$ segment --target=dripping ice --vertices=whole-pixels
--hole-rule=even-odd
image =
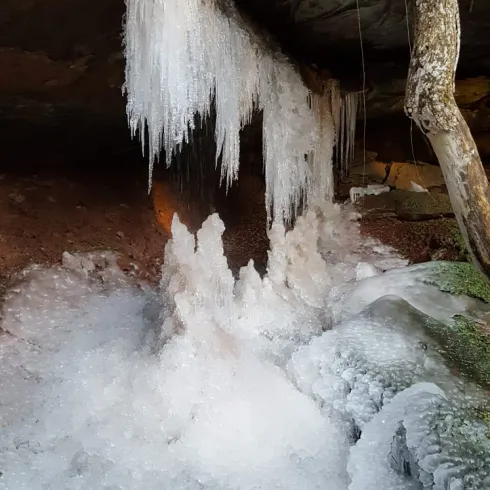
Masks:
[[[331,84],[322,97],[310,94],[297,70],[281,52],[255,34],[243,21],[231,4],[226,6],[226,14],[222,12],[216,0],[168,0],[164,1],[130,0],[128,4],[125,39],[127,64],[125,89],[128,97],[127,109],[132,135],[139,131],[142,138],[147,127],[150,164],[150,182],[153,163],[164,149],[168,166],[188,137],[196,114],[208,116],[214,103],[216,111],[215,139],[217,144],[216,160],[221,155],[222,177],[228,187],[238,177],[239,163],[240,129],[249,122],[254,111],[263,111],[263,154],[266,182],[266,205],[272,219],[290,221],[302,200],[332,199],[333,191],[331,168],[333,139],[341,147],[343,167],[352,153],[355,127],[355,96],[342,99],[338,85]]]

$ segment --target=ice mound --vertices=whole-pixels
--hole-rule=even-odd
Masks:
[[[411,464],[418,475],[446,482],[444,460],[461,461],[468,469],[453,475],[465,481],[485,482],[486,447],[481,441],[481,423],[457,425],[475,442],[461,449],[445,431],[446,413],[466,414],[483,400],[480,390],[452,375],[422,328],[427,315],[398,298],[381,298],[356,313],[353,300],[365,305],[392,283],[399,272],[382,272],[402,262],[388,249],[360,239],[355,218],[347,208],[332,206],[327,214],[307,212],[287,234],[281,224],[271,227],[268,273],[263,279],[250,263],[235,282],[225,260],[222,243],[223,223],[213,214],[195,237],[174,217],[172,240],[167,244],[160,290],[155,291],[122,274],[112,256],[64,255],[62,266],[50,269],[31,268],[6,296],[0,341],[1,399],[0,404],[0,489],[30,490],[245,489],[312,489],[347,490],[381,488],[388,490],[418,488],[389,461],[397,459],[400,468]],[[413,452],[413,440],[433,437],[427,431],[436,420],[441,457],[429,468],[428,453]],[[432,412],[414,395],[429,390],[430,398],[444,394],[447,404]],[[376,458],[367,449],[379,446]],[[408,417],[398,415],[409,406]],[[463,305],[456,301],[448,311]]]
[[[292,356],[289,369],[298,387],[316,400],[324,413],[342,419],[354,445],[348,467],[352,478],[350,490],[400,489],[423,488],[446,490],[473,488],[486,489],[489,481],[490,441],[488,437],[488,426],[475,418],[479,407],[489,407],[489,395],[472,383],[456,376],[449,369],[440,353],[440,347],[428,333],[436,320],[416,309],[399,297],[387,295],[379,299],[348,320],[302,347]],[[431,393],[418,398],[413,393]]]
[[[90,261],[66,258],[65,266],[48,270],[38,269],[29,274],[6,301],[5,311],[9,312],[1,327],[10,333],[1,340],[2,390],[0,448],[1,488],[19,490],[41,488],[63,489],[210,488],[313,488],[345,489],[347,485],[345,462],[349,446],[335,419],[325,418],[310,398],[297,390],[280,368],[274,365],[274,352],[282,352],[283,343],[290,343],[283,326],[264,315],[267,321],[250,327],[249,322],[260,317],[260,311],[250,311],[253,287],[263,287],[279,309],[288,302],[273,290],[287,292],[284,283],[262,283],[256,272],[246,268],[236,285],[224,259],[220,237],[224,226],[215,215],[205,223],[196,241],[176,219],[173,239],[166,248],[166,265],[162,276],[163,300],[158,300],[152,293],[124,281],[105,283],[95,273]],[[295,270],[283,266],[270,266],[280,277],[280,269],[286,278]],[[297,316],[287,324],[308,333],[309,326],[300,324]],[[162,302],[165,307],[156,323],[152,310]],[[291,292],[290,298],[299,298],[298,293]],[[267,308],[263,302],[255,308]]]
[[[448,391],[463,404],[477,404],[483,397],[478,388],[452,375],[438,351],[438,347],[428,334],[426,328],[427,321],[432,319],[396,296],[384,296],[347,321],[315,339],[308,345],[300,348],[293,356],[289,367],[300,389],[320,401],[324,409],[331,413],[338,413],[351,427],[352,434],[356,434],[387,403],[398,393],[418,382],[433,381]]]
[[[335,305],[338,320],[346,319],[358,313],[369,304],[386,295],[396,295],[403,299],[422,312],[440,321],[447,322],[456,314],[466,313],[470,316],[483,316],[490,312],[490,306],[477,299],[463,295],[452,295],[442,291],[431,283],[441,263],[435,262],[428,263],[412,265],[408,267],[396,267],[381,275],[371,275],[358,283],[344,284],[337,288],[331,298]]]

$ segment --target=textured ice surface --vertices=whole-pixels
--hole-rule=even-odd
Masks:
[[[0,472],[0,488],[8,490],[124,489],[318,489],[341,490],[363,488],[363,481],[385,490],[414,488],[409,479],[395,474],[389,459],[401,419],[388,410],[402,410],[414,389],[409,386],[427,380],[439,383],[452,404],[458,408],[480,400],[477,388],[462,384],[447,370],[418,325],[425,315],[394,298],[384,298],[325,332],[343,313],[334,310],[350,304],[342,288],[352,297],[359,287],[361,303],[373,297],[369,281],[381,290],[385,269],[401,263],[388,249],[360,239],[355,218],[348,209],[332,206],[325,215],[309,212],[285,235],[283,225],[272,226],[268,273],[262,280],[251,264],[243,269],[236,283],[224,259],[221,238],[223,223],[214,215],[207,220],[195,239],[176,218],[173,224],[173,240],[167,243],[160,295],[125,278],[115,266],[114,256],[64,256],[62,268],[29,270],[5,300],[0,347]],[[470,447],[459,453],[456,444],[450,458],[485,460]],[[425,426],[406,418],[408,445]],[[387,431],[376,429],[380,414],[386,414]],[[366,448],[377,445],[382,448],[375,462]],[[425,455],[416,453],[417,464],[426,465]],[[441,466],[434,478],[445,473]],[[400,398],[402,409],[393,403]]]
[[[364,428],[360,441],[352,449],[348,468],[352,478],[350,490],[376,490],[380,488],[398,489],[402,490],[409,489],[430,488],[434,490],[485,489],[490,488],[490,440],[488,436],[488,427],[481,422],[471,420],[471,416],[450,402],[443,391],[433,383],[418,383],[396,395],[390,404],[386,405]]]
[[[451,394],[453,400],[463,407],[477,406],[485,397],[478,388],[454,376],[445,365],[437,346],[427,333],[426,324],[429,317],[414,308],[401,298],[394,296],[383,296],[347,321],[328,331],[294,353],[289,368],[299,388],[319,401],[326,412],[338,414],[349,423],[353,434],[363,429],[376,413],[398,393],[418,382],[435,382]]]
[[[343,438],[334,423],[324,418],[310,399],[296,390],[281,370],[257,357],[252,349],[239,345],[231,335],[219,330],[220,314],[206,316],[206,298],[200,298],[204,307],[200,312],[184,312],[188,305],[178,301],[179,314],[185,315],[186,331],[171,338],[162,348],[154,353],[156,327],[144,312],[156,299],[128,284],[109,290],[71,271],[59,270],[31,272],[6,305],[8,311],[14,306],[22,315],[2,327],[14,334],[1,338],[2,389],[0,447],[1,489],[136,488],[320,488],[327,480],[337,488],[345,488],[345,476],[342,463]]]
[[[467,312],[470,317],[474,314],[481,315],[490,311],[490,307],[479,300],[465,296],[454,296],[441,292],[437,287],[424,283],[424,278],[433,277],[435,263],[413,265],[405,268],[396,268],[381,276],[367,278],[354,286],[348,285],[338,288],[336,299],[340,301],[339,310],[339,319],[347,318],[359,312],[366,306],[381,297],[390,294],[403,298],[416,308],[440,321],[448,321],[455,313]]]

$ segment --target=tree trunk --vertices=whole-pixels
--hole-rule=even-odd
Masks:
[[[475,143],[467,124],[463,118],[454,97],[456,67],[458,62],[460,43],[460,22],[458,0],[414,0],[414,43],[407,82],[405,101],[405,112],[418,125],[428,138],[437,157],[444,176],[455,215],[474,262],[490,281],[490,197],[488,181]]]

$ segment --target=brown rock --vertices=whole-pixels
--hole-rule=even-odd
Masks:
[[[21,194],[16,192],[13,192],[9,194],[9,196],[15,203],[20,204],[24,202],[26,197]]]
[[[430,189],[435,187],[439,187],[446,184],[440,167],[420,162],[416,164],[405,162],[393,162],[387,163],[378,161],[374,161],[369,164],[368,171],[376,176],[384,179],[388,172],[388,177],[384,183],[399,190],[412,190],[412,182],[426,189]]]

